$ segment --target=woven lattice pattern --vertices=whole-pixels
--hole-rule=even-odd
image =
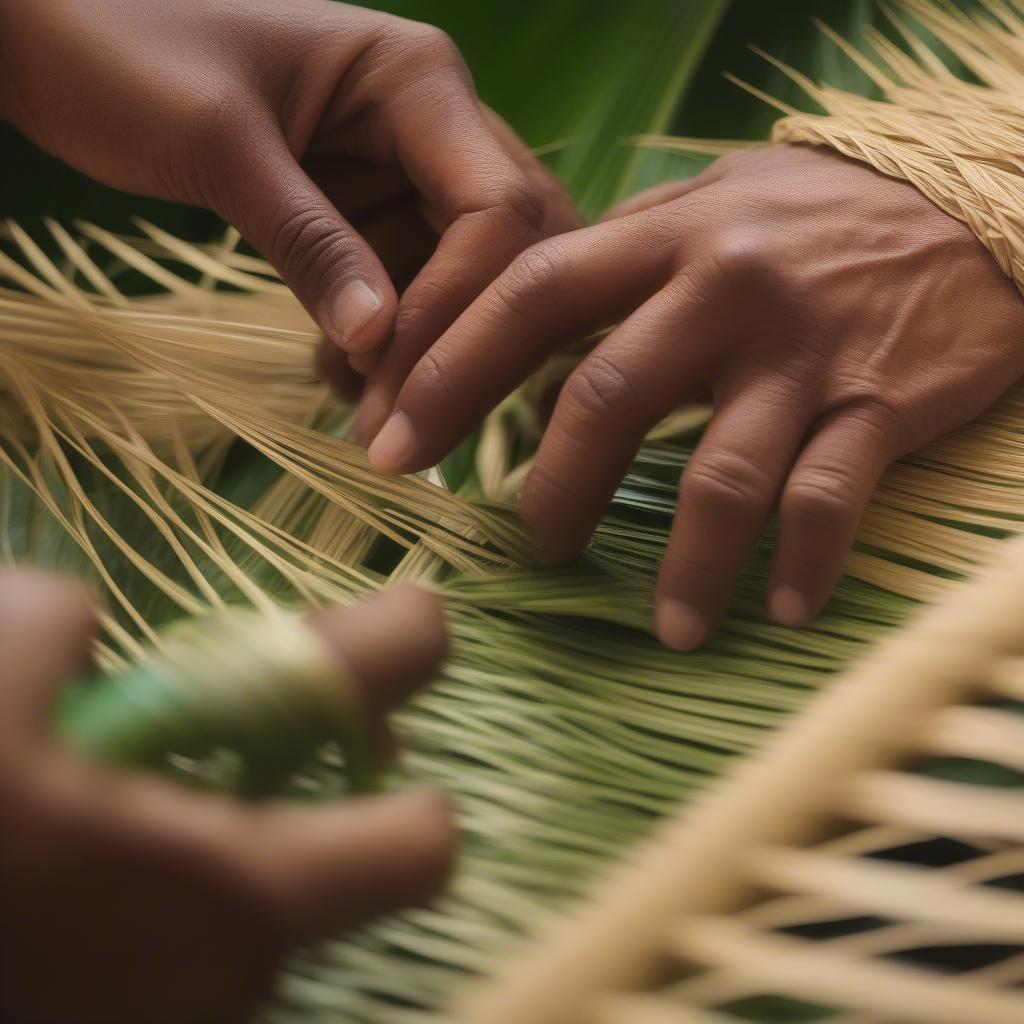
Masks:
[[[839,1022],[846,1024],[1017,1024],[1024,1019],[1024,646],[1024,548],[1017,544],[1010,564],[967,587],[944,607],[934,609],[855,669],[762,756],[754,759],[719,793],[657,834],[598,889],[591,901],[493,985],[468,998],[460,1017],[478,1024],[515,1021],[536,1024],[667,1024],[680,1021]]]
[[[999,770],[988,772],[993,783],[974,792],[965,783],[938,781],[900,770],[875,770],[851,779],[846,815],[871,823],[809,847],[767,846],[750,850],[745,880],[770,893],[730,915],[695,917],[678,922],[668,944],[690,976],[654,994],[616,1000],[597,1016],[604,1021],[678,1020],[681,1007],[699,1007],[714,1020],[887,1022],[903,1020],[1005,1022],[1024,1020],[1024,830],[1020,795],[1004,792]],[[993,762],[1024,767],[1024,704],[1014,711],[963,705],[937,713],[925,730],[926,748],[960,752],[992,768]],[[1004,778],[1024,786],[1024,774],[1004,767]],[[1024,671],[1014,665],[1016,690],[1024,694]]]

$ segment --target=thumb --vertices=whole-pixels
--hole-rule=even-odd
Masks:
[[[330,340],[348,352],[366,352],[382,346],[390,334],[398,302],[390,277],[372,249],[309,178],[280,137],[259,138],[258,145],[243,148],[230,163],[225,183],[219,191],[218,213],[231,223],[274,267]]]
[[[451,871],[455,847],[455,829],[447,796],[438,790],[417,788],[320,809],[278,808],[259,812],[253,847],[271,874],[269,888],[289,932],[288,942],[302,945],[358,924],[380,914],[429,901],[441,890]]]
[[[17,734],[25,735],[46,720],[55,694],[62,685],[87,669],[92,643],[97,627],[86,589],[78,583],[42,573],[9,570],[0,572],[0,723]]]

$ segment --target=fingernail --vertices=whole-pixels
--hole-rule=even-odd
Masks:
[[[387,393],[381,386],[368,385],[361,400],[355,423],[355,433],[361,444],[368,445],[377,436],[391,411],[393,403]]]
[[[801,593],[789,585],[780,585],[775,587],[769,598],[769,613],[776,622],[788,626],[797,626],[806,622],[809,616],[809,610],[807,602]]]
[[[364,351],[372,346],[371,341],[363,339],[364,329],[382,308],[381,299],[371,287],[361,280],[356,280],[346,285],[336,297],[331,306],[329,316],[333,329],[330,335],[337,345],[347,351]]]
[[[375,468],[382,472],[396,474],[401,473],[415,445],[415,433],[409,417],[401,410],[392,414],[369,447],[368,452],[369,459]]]
[[[708,638],[709,630],[704,617],[692,606],[674,599],[663,599],[657,606],[655,626],[658,637],[668,647],[685,652],[692,651],[701,646]]]

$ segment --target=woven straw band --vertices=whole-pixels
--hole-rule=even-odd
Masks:
[[[822,145],[866,163],[885,174],[908,181],[945,212],[968,225],[1022,292],[1024,288],[1024,16],[998,0],[988,5],[991,13],[969,16],[927,0],[902,0],[898,8],[915,22],[914,26],[898,15],[889,16],[913,53],[912,57],[872,28],[865,34],[870,56],[823,28],[874,83],[885,98],[875,100],[835,88],[817,85],[789,68],[782,68],[826,111],[826,115],[807,114],[784,107],[788,115],[776,124],[772,142]],[[956,76],[936,55],[933,40],[938,40],[980,84],[969,83]],[[926,43],[920,29],[926,30],[932,38]]]

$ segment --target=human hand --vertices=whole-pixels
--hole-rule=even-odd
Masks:
[[[444,220],[424,207],[404,175],[395,174],[388,183],[382,174],[377,182],[381,191],[365,197],[357,210],[350,199],[341,207],[350,218],[353,225],[370,244],[386,268],[400,298],[426,264],[445,231]],[[319,351],[322,374],[343,401],[361,400],[357,427],[361,435],[370,434],[381,425],[395,399],[387,386],[398,370],[404,377],[436,336],[415,330],[396,330],[396,344],[350,354],[326,336]],[[481,105],[482,116],[501,145],[541,196],[545,213],[539,236],[544,238],[579,226],[582,222],[564,186],[537,159],[509,125],[491,109]],[[359,195],[358,189],[339,183],[346,170],[339,165],[333,173],[339,182],[335,189],[340,199]],[[373,373],[383,357],[385,363],[380,374]],[[353,184],[358,185],[358,167],[352,172]],[[451,321],[451,316],[443,322],[446,327]],[[404,313],[399,309],[399,324]]]
[[[433,27],[327,0],[94,0],[0,0],[0,115],[45,148],[96,179],[120,189],[207,207],[226,219],[272,263],[331,340],[359,361],[395,334],[391,346],[412,363],[519,251],[542,237],[578,224],[569,198],[501,119],[480,108],[461,57],[449,38]],[[329,374],[344,375],[345,357],[327,350],[322,361]],[[415,277],[399,305],[392,277],[401,285]]]
[[[910,186],[820,148],[776,147],[742,151],[718,161],[694,181],[663,186],[630,201],[603,223],[537,244],[518,257],[435,344],[404,381],[391,418],[370,446],[371,461],[386,472],[408,472],[435,463],[555,349],[619,322],[567,379],[522,494],[522,514],[551,562],[569,561],[586,543],[648,430],[680,403],[712,399],[715,413],[682,478],[676,517],[658,582],[656,628],[664,643],[684,651],[702,645],[725,611],[738,573],[772,512],[778,508],[780,532],[769,590],[769,611],[779,623],[800,625],[821,610],[839,576],[861,514],[882,472],[892,461],[979,414],[1024,372],[1024,310],[1019,293],[967,227],[947,216]]]
[[[254,808],[222,796],[198,794],[157,777],[111,773],[84,762],[58,745],[48,733],[51,705],[60,684],[84,670],[94,626],[86,595],[75,585],[43,576],[10,572],[0,575],[0,897],[0,1019],[64,1024],[177,1023],[240,1020],[267,993],[274,969],[291,947],[321,938],[382,912],[430,899],[448,874],[455,839],[444,796],[419,789],[314,808],[271,803]],[[380,718],[430,673],[444,653],[445,635],[439,603],[425,591],[403,586],[344,613],[319,613],[310,623],[365,686],[369,709]]]

